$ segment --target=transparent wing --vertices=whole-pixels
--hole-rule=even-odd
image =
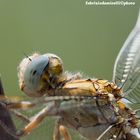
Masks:
[[[140,96],[140,12],[139,15],[136,25],[128,37],[118,55],[114,66],[113,76],[113,80],[119,87],[123,89],[125,97],[128,98],[129,98],[130,101],[135,102],[139,102]]]

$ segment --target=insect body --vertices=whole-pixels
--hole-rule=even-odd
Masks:
[[[38,105],[39,104],[45,104],[45,107],[37,114],[33,118],[28,120],[26,117],[21,114],[15,113],[19,117],[26,120],[28,123],[23,129],[12,135],[19,137],[29,134],[35,128],[48,116],[58,116],[53,136],[53,140],[60,140],[62,136],[66,140],[71,140],[71,136],[68,132],[67,128],[71,128],[76,131],[84,137],[90,140],[135,140],[140,139],[140,135],[138,130],[140,126],[140,122],[135,110],[132,110],[129,106],[128,108],[128,103],[133,104],[139,104],[140,90],[140,17],[135,27],[124,44],[116,60],[114,68],[113,79],[113,83],[106,80],[98,79],[89,79],[83,78],[83,76],[79,74],[72,74],[65,71],[64,73],[62,60],[57,56],[53,54],[48,54],[40,55],[36,53],[31,56],[23,59],[18,68],[18,72],[20,89],[26,94],[31,97],[38,98],[38,101],[34,102],[24,101],[26,102],[11,102],[5,103],[7,108],[12,111],[15,109],[29,109]],[[7,133],[11,133],[8,129]]]

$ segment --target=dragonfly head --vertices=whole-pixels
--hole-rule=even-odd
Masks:
[[[36,53],[32,55],[23,59],[21,62],[18,67],[18,71],[19,83],[20,88],[23,92],[29,96],[36,97],[41,96],[47,93],[47,91],[48,91],[54,88],[54,82],[53,84],[55,78],[60,76],[61,75],[63,71],[63,67],[62,60],[57,56],[53,54],[49,54],[49,53],[42,55]]]

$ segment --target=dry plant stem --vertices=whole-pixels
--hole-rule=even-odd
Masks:
[[[10,114],[6,108],[4,108],[0,103],[0,122],[2,122],[4,124],[10,129],[14,132],[16,133],[16,130],[13,122],[11,118]],[[12,136],[5,131],[7,130],[4,130],[4,129],[1,125],[0,123],[0,140],[19,140],[19,139]],[[4,90],[2,84],[1,77],[0,79],[0,96],[4,96]]]

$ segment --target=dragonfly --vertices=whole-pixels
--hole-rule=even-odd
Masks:
[[[0,125],[4,128],[6,132],[17,138],[25,136],[31,134],[33,130],[39,126],[41,122],[43,122],[46,117],[56,117],[56,121],[54,131],[52,138],[54,140],[59,140],[62,138],[65,140],[72,140],[69,129],[71,129],[80,134],[80,135],[88,140],[139,140],[140,138],[139,127],[140,129],[140,119],[139,115],[140,103],[139,98],[140,100],[140,15],[134,28],[126,40],[117,57],[114,65],[113,76],[112,81],[102,79],[90,78],[85,78],[82,74],[78,73],[72,73],[64,71],[63,64],[61,58],[54,54],[48,53],[42,55],[37,53],[35,53],[30,56],[26,56],[21,62],[18,67],[18,71],[19,85],[20,89],[28,96],[33,98],[33,100],[25,100],[21,101],[15,100],[11,100],[5,97],[0,99],[0,103],[7,109],[23,121],[27,123],[22,129],[16,132],[12,132],[4,123],[0,122]],[[32,110],[32,108],[36,108],[38,106],[43,106],[43,108],[30,118],[20,112],[20,110]],[[137,106],[135,110],[133,106]]]

